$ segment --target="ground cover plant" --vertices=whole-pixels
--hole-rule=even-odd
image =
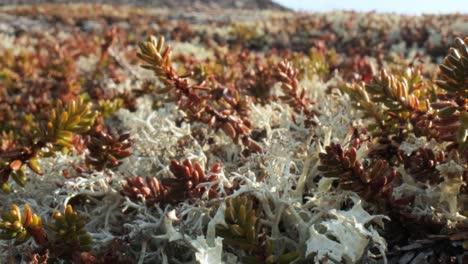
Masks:
[[[0,8],[0,259],[2,263],[411,263],[468,263],[468,16],[462,14],[411,16],[372,13],[336,12],[324,14],[299,14],[286,11],[211,10],[185,11],[102,5],[41,5]]]

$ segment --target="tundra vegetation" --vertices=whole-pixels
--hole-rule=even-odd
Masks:
[[[323,14],[301,14],[284,11],[212,10],[186,11],[100,5],[43,5],[4,7],[0,9],[0,258],[2,263],[307,263],[468,263],[468,16],[461,14],[410,16],[371,13],[335,12]]]

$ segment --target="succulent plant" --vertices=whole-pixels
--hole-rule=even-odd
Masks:
[[[300,89],[299,84],[297,77],[298,72],[292,65],[289,61],[283,61],[277,65],[279,78],[284,95],[279,98],[284,101],[292,107],[295,111],[305,115],[307,119],[308,123],[313,124],[313,117],[317,115],[317,113],[312,107],[314,103],[306,95],[307,89],[304,88]]]
[[[438,96],[439,101],[432,103],[432,108],[437,110],[433,119],[432,124],[436,132],[436,136],[439,140],[453,142],[457,148],[459,152],[464,153],[468,148],[468,142],[467,138],[468,130],[468,110],[466,106],[466,95],[468,75],[468,66],[467,39],[464,40],[457,38],[455,41],[455,48],[451,48],[449,54],[444,58],[444,63],[440,65],[441,71],[437,83],[439,87],[445,91],[445,93],[439,93]]]
[[[243,195],[232,198],[226,199],[225,220],[227,225],[217,225],[217,231],[223,238],[223,244],[244,250],[246,254],[242,259],[242,263],[269,263],[267,264],[279,263],[283,264],[292,262],[300,255],[295,251],[287,252],[276,256],[273,243],[270,239],[266,238],[266,234],[262,233],[262,227],[259,221],[259,216],[256,210],[256,201],[251,197]]]
[[[17,150],[13,150],[1,153],[0,154],[0,182],[1,188],[5,193],[9,193],[11,190],[8,180],[11,178],[20,186],[24,187],[27,181],[27,178],[24,171],[24,165],[26,164],[30,169],[39,174],[43,173],[39,167],[37,163],[37,155],[32,151],[28,148],[24,148]]]
[[[423,182],[427,181],[431,184],[437,184],[444,180],[443,179],[436,167],[438,165],[446,162],[445,158],[445,154],[442,152],[435,153],[430,149],[426,148],[422,148],[413,152],[409,155],[404,158],[404,167],[407,172],[418,181]]]
[[[345,190],[351,190],[359,194],[364,200],[373,201],[380,203],[386,203],[391,198],[393,187],[391,183],[398,173],[389,166],[387,161],[379,159],[366,166],[363,162],[357,160],[357,146],[351,146],[345,150],[340,144],[332,143],[325,148],[326,153],[320,153],[319,156],[321,165],[319,165],[318,169],[324,177],[337,177],[341,188]]]
[[[111,129],[107,128],[91,133],[87,136],[85,144],[89,152],[86,156],[86,163],[89,168],[101,171],[106,168],[114,168],[120,166],[122,162],[121,160],[131,155],[133,153],[128,149],[132,146],[132,142],[130,138],[130,133],[123,133],[119,135],[112,133]]]
[[[122,187],[121,194],[131,199],[136,201],[143,197],[146,203],[150,205],[158,202],[162,200],[168,196],[168,191],[164,189],[159,180],[155,177],[146,177],[146,181],[140,176],[133,178],[127,177],[126,182]]]
[[[144,197],[147,204],[162,203],[170,203],[175,204],[193,198],[200,198],[205,194],[209,200],[219,196],[217,189],[218,185],[216,182],[218,178],[217,174],[221,172],[221,164],[215,163],[207,173],[198,162],[193,163],[188,160],[183,161],[181,165],[178,161],[172,160],[169,168],[175,178],[165,178],[160,180],[155,177],[147,177],[145,181],[139,175],[135,178],[127,178],[127,182],[123,186],[122,194],[137,201],[139,196]],[[205,183],[210,183],[214,183],[207,187],[202,187],[198,184]]]
[[[445,58],[443,63],[440,66],[441,73],[436,83],[440,87],[445,90],[449,94],[454,94],[462,96],[466,98],[467,94],[468,86],[468,37],[463,40],[460,38],[456,38],[454,42],[454,47],[450,48],[449,53]]]
[[[246,196],[239,196],[239,197],[227,199],[226,204],[225,219],[228,226],[218,226],[217,232],[224,238],[223,243],[239,247],[243,249],[251,252],[256,249],[259,238],[260,228],[258,220],[258,216],[254,207],[254,201]]]
[[[24,212],[22,215],[19,207],[15,203],[11,207],[10,211],[1,213],[2,221],[0,221],[0,228],[2,231],[0,234],[0,239],[14,239],[16,244],[22,243],[26,241],[32,236],[38,245],[44,245],[47,241],[47,236],[41,224],[41,218],[32,212],[28,204],[24,205]]]
[[[400,74],[390,74],[385,70],[381,70],[380,75],[375,77],[373,81],[367,84],[359,84],[345,85],[344,90],[358,103],[358,107],[363,110],[366,116],[373,118],[376,122],[369,125],[368,129],[376,135],[397,135],[403,131],[407,133],[413,129],[416,134],[419,126],[415,125],[429,109],[430,105],[424,100],[430,92],[428,87],[423,80],[419,72],[409,67],[406,71]]]
[[[57,148],[64,150],[73,148],[72,142],[74,133],[83,133],[89,131],[94,123],[97,113],[91,109],[93,104],[85,103],[83,97],[79,97],[75,100],[71,100],[66,106],[62,101],[59,100],[55,109],[52,109],[48,121],[44,124],[42,132],[43,136],[42,140],[46,143],[50,142]]]
[[[52,231],[51,236],[52,244],[51,246],[55,255],[62,256],[70,256],[75,252],[85,252],[91,250],[92,238],[85,229],[87,221],[85,218],[74,211],[71,205],[67,205],[63,213],[54,210],[53,217],[55,222],[50,224],[49,227]]]
[[[240,143],[253,152],[263,152],[261,146],[249,137],[250,131],[250,122],[247,116],[241,114],[246,113],[246,102],[239,96],[235,90],[230,90],[225,88],[215,89],[211,89],[205,86],[205,81],[198,85],[191,85],[188,78],[193,74],[191,73],[179,76],[172,65],[171,52],[171,48],[164,46],[165,41],[163,37],[156,38],[151,36],[146,42],[140,43],[140,51],[138,55],[146,64],[141,66],[152,71],[167,87],[167,91],[171,90],[175,96],[179,107],[187,113],[191,119],[207,124],[211,127],[222,130],[227,135],[236,143]]]

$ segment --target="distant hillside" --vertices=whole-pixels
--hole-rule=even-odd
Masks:
[[[123,4],[139,6],[164,7],[175,8],[187,8],[191,7],[202,8],[218,8],[225,9],[229,8],[236,9],[263,9],[282,10],[286,10],[286,8],[270,0],[77,0],[79,1],[71,0],[4,0],[0,1],[0,5],[13,5],[28,4],[51,3],[92,3],[119,4]]]

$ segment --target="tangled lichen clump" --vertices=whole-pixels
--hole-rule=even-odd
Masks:
[[[202,12],[188,15],[176,10],[154,10],[129,7],[40,5],[1,9],[0,22],[12,30],[0,29],[0,104],[0,182],[1,188],[0,259],[12,262],[141,263],[458,263],[467,262],[468,234],[468,135],[467,93],[468,41],[465,15],[407,16],[337,12],[316,15],[266,11],[257,13],[211,10],[208,17]],[[12,17],[35,26],[25,29],[7,19]]]

